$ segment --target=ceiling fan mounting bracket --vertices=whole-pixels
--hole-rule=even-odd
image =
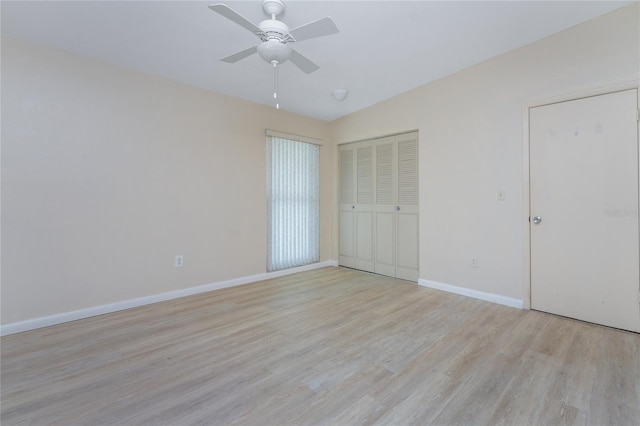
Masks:
[[[263,0],[262,5],[264,12],[274,20],[276,16],[280,16],[284,12],[285,8],[284,2],[281,0]]]

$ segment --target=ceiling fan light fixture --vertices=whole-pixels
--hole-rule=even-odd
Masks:
[[[332,90],[331,94],[333,98],[337,101],[344,101],[347,97],[349,93],[350,92],[346,89],[337,89],[333,91]]]
[[[276,40],[268,40],[260,44],[257,48],[258,53],[262,59],[269,63],[273,63],[273,61],[277,61],[279,65],[287,61],[290,57],[292,53],[291,47]]]

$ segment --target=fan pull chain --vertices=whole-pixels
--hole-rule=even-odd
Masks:
[[[278,66],[278,61],[274,60],[271,63],[273,64],[274,70],[274,99],[276,103],[276,109],[279,109],[279,105],[277,97],[278,85],[278,69],[277,64]]]

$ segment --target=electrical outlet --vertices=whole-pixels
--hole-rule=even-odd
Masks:
[[[184,256],[182,255],[176,255],[175,258],[175,267],[182,267],[184,264]]]
[[[471,262],[471,266],[474,268],[478,268],[478,259],[476,258],[472,258]]]

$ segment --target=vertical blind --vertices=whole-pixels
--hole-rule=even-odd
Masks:
[[[268,159],[267,172],[268,213],[268,271],[282,270],[319,261],[319,148],[317,144],[286,139],[280,136],[268,135],[267,140]]]

